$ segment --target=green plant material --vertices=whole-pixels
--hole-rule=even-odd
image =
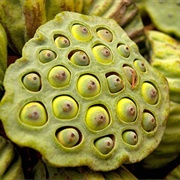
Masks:
[[[15,149],[13,145],[10,141],[5,139],[4,137],[0,136],[0,179],[5,180],[13,180],[15,179],[22,180],[24,179],[24,175],[22,167],[22,163],[21,158],[17,151]]]
[[[50,21],[39,28],[33,38],[27,42],[24,48],[22,57],[8,67],[4,81],[4,84],[6,92],[1,102],[0,111],[0,117],[7,135],[16,145],[32,148],[36,150],[42,154],[43,160],[53,166],[62,167],[72,167],[85,165],[96,171],[107,171],[115,169],[119,167],[124,163],[134,163],[143,159],[157,147],[164,133],[169,112],[169,97],[168,84],[164,76],[154,69],[149,64],[139,52],[138,46],[129,38],[127,34],[114,20],[95,16],[89,16],[72,12],[62,12],[56,16],[54,20]],[[37,91],[30,90],[23,84],[23,77],[32,72],[38,74],[41,79],[41,88]],[[158,93],[158,98],[156,102],[150,103],[143,97],[141,91],[143,84],[148,81],[155,87]],[[68,71],[67,76],[63,72],[56,76],[68,78],[67,83],[54,82],[51,78],[50,72],[56,67],[63,67]],[[72,27],[78,23],[84,27],[86,27],[92,38],[83,39],[75,37]],[[80,64],[76,64],[71,60],[73,52],[78,52],[82,51],[89,57],[89,64],[83,66]],[[96,57],[100,50],[93,47],[99,47],[99,45],[106,47],[112,53],[111,61],[107,62],[101,61]],[[143,125],[145,111],[150,113],[156,118],[156,127],[150,129]],[[123,88],[116,91],[112,90],[112,85],[115,79],[108,79],[112,74],[122,78]],[[99,37],[98,30],[104,28],[113,34],[112,42],[107,41],[103,38]],[[55,41],[58,34],[67,38],[70,43],[68,47],[59,47]],[[129,57],[122,57],[117,48],[119,44],[123,44],[129,47],[130,51]],[[144,71],[135,66],[135,62],[137,59],[142,62],[146,70]],[[41,56],[42,50],[46,50],[45,60],[48,55],[53,58],[43,61]],[[149,90],[146,95],[149,96]],[[62,84],[57,87],[58,83]],[[82,34],[78,30],[77,33]]]
[[[135,4],[130,0],[119,0],[115,1],[109,0],[102,1],[102,0],[91,1],[85,0],[32,0],[1,0],[0,5],[0,22],[4,27],[7,33],[8,40],[8,44],[12,50],[18,54],[22,55],[22,49],[24,45],[29,39],[33,37],[35,33],[37,28],[46,22],[53,19],[55,15],[63,11],[67,11],[76,12],[88,15],[95,15],[113,19],[119,23],[119,25],[123,27],[130,37],[134,42],[142,44],[145,39],[143,27],[144,27],[138,9]],[[111,36],[107,38],[111,38]],[[79,37],[83,38],[82,36]]]
[[[180,130],[179,132],[180,124],[180,45],[175,39],[164,33],[156,31],[147,31],[147,42],[150,49],[150,59],[151,65],[162,73],[166,77],[169,84],[170,96],[170,112],[165,132],[161,141],[157,148],[147,157],[143,161],[143,166],[150,169],[161,168],[167,165],[174,160],[180,155]]]
[[[151,19],[151,20],[156,28],[157,29],[162,32],[169,34],[174,35],[179,38],[180,38],[180,30],[179,32],[180,26],[180,20],[179,22],[180,14],[179,16],[180,8],[180,1],[178,0],[174,0],[170,2],[166,0],[158,0],[154,1],[150,0],[145,0],[144,4],[145,8],[145,10]]]
[[[87,167],[77,167],[61,168],[53,167],[47,164],[43,163],[43,161],[39,160],[35,167],[33,172],[34,176],[34,180],[39,180],[39,179],[43,180],[47,179],[52,180],[66,179],[77,180],[82,180],[86,179],[91,180],[109,180],[107,179],[116,180],[122,180],[126,179],[137,180],[137,179],[128,169],[123,166],[115,170],[106,172],[96,171],[94,171],[90,169]]]
[[[165,180],[175,180],[180,179],[180,165],[179,165],[176,167],[170,172],[169,173],[165,178]]]
[[[2,98],[4,92],[3,83],[3,82],[5,71],[7,67],[7,38],[6,33],[2,25],[0,23],[0,98]]]

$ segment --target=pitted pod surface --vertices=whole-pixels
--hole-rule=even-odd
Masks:
[[[124,163],[134,163],[143,159],[156,148],[162,137],[166,124],[166,120],[169,113],[169,97],[167,81],[160,73],[151,67],[148,63],[140,54],[137,46],[118,25],[114,20],[93,16],[88,16],[71,12],[62,12],[56,16],[54,20],[50,21],[38,29],[34,37],[28,41],[23,50],[23,56],[8,68],[4,82],[6,93],[2,100],[0,109],[2,121],[6,132],[9,138],[18,145],[29,147],[35,149],[41,153],[44,160],[50,164],[58,167],[77,166],[86,165],[95,170],[107,171],[118,168]]]

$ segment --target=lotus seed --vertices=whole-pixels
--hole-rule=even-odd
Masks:
[[[144,112],[143,114],[142,125],[143,129],[144,129],[149,132],[150,131],[152,131],[156,126],[156,121],[154,117],[151,113],[147,112]]]
[[[109,137],[103,137],[95,141],[95,147],[103,154],[107,154],[113,149],[114,145],[114,141]]]
[[[137,82],[137,75],[135,70],[129,66],[124,66],[123,69],[125,73],[125,75],[127,79],[131,85],[131,87],[133,90]]]
[[[140,60],[136,60],[135,59],[134,64],[140,71],[145,72],[146,70],[144,63]]]
[[[60,48],[64,48],[70,46],[70,42],[69,39],[63,36],[60,36],[56,38],[55,41],[56,46]]]
[[[41,86],[41,80],[38,74],[34,73],[30,73],[26,75],[23,77],[23,83],[26,88],[31,91],[36,92],[40,90]]]
[[[81,51],[78,51],[76,52],[71,56],[70,61],[77,65],[82,66],[87,66],[88,65],[90,61],[89,58],[85,52]]]
[[[137,134],[133,131],[129,130],[127,131],[125,131],[122,136],[124,141],[128,144],[133,145],[137,144],[138,138]]]
[[[99,130],[103,129],[109,125],[110,121],[108,113],[103,107],[99,106],[93,106],[89,108],[86,115],[86,122],[87,126],[93,130]]]
[[[86,97],[92,97],[97,95],[98,93],[99,95],[100,89],[100,84],[98,80],[94,76],[90,75],[86,74],[88,75],[82,75],[79,79],[77,85],[78,92],[83,96]]]
[[[117,113],[119,117],[122,121],[128,122],[132,122],[135,121],[137,114],[137,110],[136,106],[134,102],[128,98],[124,98],[120,100],[119,101],[117,104]]]
[[[128,46],[123,44],[122,44],[117,47],[117,48],[120,55],[126,58],[128,58],[130,54],[130,50]]]
[[[73,25],[71,30],[72,34],[77,40],[82,41],[86,41],[90,40],[91,36],[91,34],[88,28],[83,25],[79,24],[74,24],[76,25]]]
[[[158,93],[156,88],[152,84],[148,82],[144,82],[142,85],[142,95],[146,102],[153,105],[157,103],[158,97]]]
[[[57,133],[57,138],[60,143],[64,146],[67,147],[71,147],[75,146],[78,142],[80,138],[79,135],[78,131],[76,129],[72,128],[66,128],[62,130]]]
[[[45,109],[43,105],[40,104],[42,103],[36,102],[31,102],[27,104],[22,108],[22,109],[20,113],[20,120],[24,123],[28,125],[35,126],[41,126],[45,124],[47,120],[47,114]]]
[[[118,75],[113,74],[107,77],[108,86],[110,91],[110,92],[115,93],[123,89],[124,85],[124,84],[122,80]]]
[[[51,85],[55,87],[63,87],[69,84],[71,76],[70,72],[65,67],[61,66],[55,66],[57,67],[53,67],[50,71],[48,75],[48,80]]]
[[[111,63],[113,60],[113,56],[111,51],[110,50],[110,49],[103,45],[97,45],[93,47],[93,53],[97,61],[101,62],[99,63],[107,64]]]
[[[47,63],[55,59],[56,58],[56,54],[52,51],[50,50],[42,50],[41,52],[40,50],[39,57],[40,61],[43,63]]]
[[[68,96],[64,96],[66,95],[57,97],[53,100],[53,105],[52,103],[54,113],[57,118],[62,119],[69,119],[73,118],[77,115],[78,109],[78,105],[74,99]]]
[[[111,42],[113,38],[113,37],[112,33],[108,30],[106,29],[101,29],[97,31],[97,35],[103,40],[109,42]]]

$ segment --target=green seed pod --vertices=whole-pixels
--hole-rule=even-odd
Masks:
[[[110,42],[113,40],[113,36],[111,32],[107,29],[99,29],[97,32],[97,34],[101,39],[105,41]]]
[[[57,118],[62,119],[70,119],[74,118],[77,114],[78,110],[78,105],[74,99],[68,96],[58,96],[60,97],[56,97],[53,101],[53,105],[52,103],[54,113]]]
[[[149,132],[149,131],[153,131],[156,126],[156,122],[155,118],[152,114],[148,112],[144,112],[143,114],[142,125],[143,129]]]
[[[100,139],[96,140],[94,144],[95,144],[95,146],[98,150],[100,152],[103,154],[107,154],[113,149],[114,145],[114,144],[113,140],[109,137],[101,137],[103,138],[98,138]]]
[[[148,82],[144,82],[142,85],[141,92],[142,90],[142,95],[146,102],[153,105],[154,104],[156,104],[158,100],[158,92],[154,85],[152,85],[152,84]]]
[[[65,48],[70,46],[70,42],[68,38],[64,36],[59,36],[55,39],[55,43],[57,47],[61,48]]]
[[[36,102],[31,102],[27,104],[22,108],[22,109],[20,113],[20,118],[21,122],[22,122],[28,125],[35,126],[43,126],[47,121],[47,114],[45,109],[40,103]]]
[[[136,145],[138,141],[138,137],[136,133],[135,132],[131,130],[126,130],[128,131],[123,132],[122,136],[124,141],[130,145]]]
[[[42,50],[39,54],[39,58],[42,63],[47,63],[55,59],[56,57],[56,55],[53,51],[49,50]]]
[[[70,58],[70,61],[77,65],[81,66],[85,66],[89,65],[90,61],[89,58],[85,52],[81,51],[77,51],[74,53],[73,54]]]
[[[119,100],[117,104],[117,113],[119,117],[122,121],[128,122],[132,122],[135,121],[137,114],[137,109],[135,103],[131,100],[127,98],[122,98],[124,99]]]
[[[134,89],[135,85],[136,87],[137,81],[137,74],[135,70],[129,66],[124,66],[123,69],[125,73],[125,75],[127,79],[131,85],[131,88]]]
[[[88,75],[83,75],[78,79],[77,86],[78,92],[84,97],[91,97],[95,96],[100,93],[100,84],[99,82],[94,76],[90,75],[86,74]]]
[[[108,113],[103,107],[99,106],[92,106],[94,107],[90,107],[87,112],[86,116],[85,120],[86,118],[86,123],[89,128],[93,130],[100,130],[106,128],[110,122],[110,119]]]
[[[145,72],[146,70],[145,64],[140,60],[135,60],[134,63],[135,67],[137,67],[140,71]]]
[[[34,73],[30,73],[26,75],[22,78],[24,79],[22,80],[24,85],[28,90],[36,92],[40,90],[41,86],[41,80],[38,74]]]
[[[110,91],[110,92],[115,93],[120,91],[124,88],[124,84],[121,78],[118,76],[114,74],[113,74],[107,77],[108,86]]]
[[[80,137],[79,138],[79,134],[77,130],[73,128],[66,128],[62,130],[57,133],[57,138],[60,143],[64,146],[67,147],[71,147],[75,146],[78,142]]]
[[[92,50],[95,57],[97,61],[98,61],[103,64],[108,64],[112,62],[113,61],[113,57],[112,53],[110,49],[103,45],[96,45]]]
[[[118,46],[117,49],[120,55],[126,58],[128,58],[130,55],[130,50],[128,46],[126,45],[122,44]]]
[[[86,41],[90,40],[92,36],[91,33],[87,27],[83,25],[79,24],[74,24],[71,29],[71,32],[74,37],[75,38],[80,41]]]
[[[48,75],[48,80],[51,85],[55,87],[63,87],[68,85],[70,81],[71,75],[69,71],[69,69],[68,71],[65,67],[61,66],[57,66],[53,67],[50,71]]]

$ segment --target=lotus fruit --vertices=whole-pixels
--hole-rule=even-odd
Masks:
[[[0,109],[1,117],[7,136],[15,143],[20,146],[29,147],[36,150],[41,153],[44,161],[53,166],[60,167],[73,167],[85,165],[94,170],[99,171],[107,171],[115,169],[119,167],[123,164],[134,163],[140,161],[153,151],[159,143],[163,135],[169,113],[169,94],[168,83],[164,76],[150,66],[140,53],[137,44],[130,39],[125,31],[114,20],[97,16],[90,16],[72,12],[62,12],[50,21],[38,28],[34,37],[26,43],[23,49],[23,53],[22,57],[8,67],[5,77],[4,84],[6,92],[2,100]],[[108,32],[108,37],[104,36],[104,32]]]
[[[150,64],[165,76],[167,80],[169,85],[170,101],[170,112],[165,132],[161,141],[159,145],[148,157],[143,160],[143,167],[151,169],[158,168],[162,168],[166,166],[180,155],[180,130],[179,132],[180,124],[180,44],[175,39],[168,35],[162,32],[154,31],[156,30],[147,31],[147,41],[149,46],[150,52]]]
[[[3,84],[3,82],[5,71],[7,67],[7,38],[6,33],[2,25],[0,23],[0,99],[3,95],[4,91]]]
[[[57,14],[63,11],[67,11],[76,12],[88,15],[94,15],[113,19],[117,21],[119,25],[123,27],[128,34],[130,38],[140,45],[144,44],[145,37],[144,34],[144,27],[138,9],[135,4],[130,0],[119,0],[115,1],[107,0],[102,1],[100,0],[93,1],[81,0],[53,0],[49,1],[39,0],[34,1],[30,0],[25,0],[21,1],[15,0],[0,0],[0,21],[5,29],[7,33],[8,39],[8,44],[11,49],[20,56],[22,53],[22,49],[24,45],[29,39],[33,37],[37,28],[46,22],[54,18],[56,14]],[[59,43],[63,37],[58,39]],[[75,25],[73,28],[77,28]],[[100,32],[98,33],[104,33]]]
[[[4,137],[0,136],[0,179],[7,180],[12,180],[17,179],[22,180],[24,179],[24,175],[22,167],[22,162],[21,158],[19,154],[16,150],[13,144],[13,143],[8,140],[7,141]]]

